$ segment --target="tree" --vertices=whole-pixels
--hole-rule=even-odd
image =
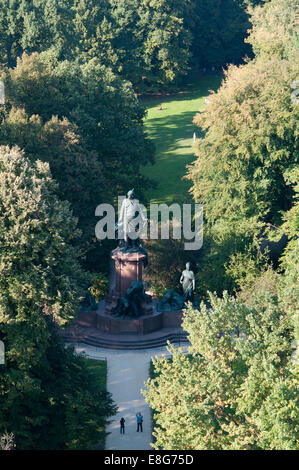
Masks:
[[[141,165],[153,160],[153,147],[144,132],[143,125],[144,109],[139,103],[129,83],[119,79],[108,69],[94,61],[81,66],[74,63],[64,62],[60,63],[47,53],[41,55],[35,54],[28,57],[25,53],[15,69],[6,70],[2,77],[6,86],[6,106],[2,113],[0,139],[1,144],[17,144],[26,150],[26,154],[32,159],[38,158],[49,162],[53,176],[59,184],[60,196],[70,202],[75,215],[79,218],[79,226],[81,230],[80,247],[87,255],[85,264],[91,271],[98,271],[107,265],[101,244],[94,239],[94,228],[96,224],[95,209],[101,202],[110,203],[115,196],[126,193],[129,187],[135,187],[136,191],[141,191],[152,183],[140,173]]]
[[[153,161],[153,147],[144,132],[143,125],[143,119],[145,111],[134,93],[130,84],[117,78],[111,70],[101,65],[94,59],[83,65],[79,65],[73,62],[59,62],[47,54],[39,55],[35,53],[30,56],[25,54],[18,62],[17,67],[6,72],[4,78],[8,102],[17,108],[22,107],[30,117],[36,113],[40,116],[43,122],[49,121],[53,115],[62,120],[64,116],[73,124],[77,125],[77,133],[81,136],[82,142],[90,151],[96,151],[103,168],[103,173],[109,185],[117,192],[124,191],[129,187],[134,186],[137,190],[142,188],[149,181],[144,177],[140,175],[140,167],[148,162]]]
[[[191,51],[194,65],[202,67],[220,67],[231,63],[240,64],[244,57],[251,54],[251,47],[244,43],[250,24],[248,15],[243,1],[237,0],[223,0],[219,1],[211,0],[197,0],[193,2],[194,4],[194,10],[191,16],[186,18],[187,23],[191,32],[193,38]]]
[[[185,0],[183,3],[176,0],[144,0],[143,5],[149,23],[144,46],[145,55],[144,60],[150,72],[150,79],[154,79],[160,81],[173,81],[176,77],[186,74],[188,68],[188,60],[190,56],[191,35],[185,25],[184,18],[188,11],[192,8],[190,0]]]
[[[204,204],[206,220],[206,254],[199,269],[199,284],[219,293],[224,289],[232,290],[240,284],[236,272],[247,271],[249,261],[254,271],[259,271],[260,267],[265,261],[260,254],[261,237],[267,237],[272,228],[281,225],[283,214],[290,209],[293,203],[294,185],[288,182],[289,171],[298,160],[297,126],[298,108],[292,104],[290,84],[296,79],[296,67],[294,61],[286,59],[286,54],[277,54],[274,40],[272,54],[263,52],[262,39],[269,36],[262,32],[268,28],[268,20],[272,22],[274,31],[280,31],[279,37],[286,50],[291,47],[289,29],[293,23],[293,16],[288,14],[289,2],[284,2],[280,7],[275,0],[273,10],[268,2],[263,8],[259,6],[254,10],[252,22],[254,26],[249,39],[257,53],[259,49],[261,56],[240,67],[230,66],[219,91],[211,96],[211,102],[206,109],[195,117],[194,121],[205,133],[199,141],[196,160],[189,168],[188,176],[193,182],[192,190],[195,200]],[[280,16],[284,25],[284,35],[278,24]],[[218,277],[210,274],[216,270]],[[278,25],[278,29],[274,29],[274,23]]]
[[[97,263],[99,248],[94,240],[94,229],[96,221],[94,215],[96,206],[103,202],[108,202],[111,198],[111,193],[104,179],[102,165],[95,151],[89,151],[84,145],[76,127],[65,118],[61,120],[54,116],[44,124],[41,117],[36,115],[29,117],[24,109],[11,107],[10,111],[4,111],[0,129],[0,144],[17,145],[25,151],[28,158],[32,161],[41,160],[49,163],[52,175],[58,183],[58,194],[61,199],[70,201],[73,214],[78,220],[78,226],[81,231],[81,235],[78,241],[83,256],[86,252],[96,258]]]
[[[115,411],[110,396],[98,387],[87,369],[83,359],[75,356],[71,350],[66,350],[57,332],[57,325],[62,326],[68,324],[77,311],[86,277],[78,261],[80,254],[71,242],[79,235],[74,218],[67,202],[62,202],[57,196],[57,185],[51,177],[48,163],[30,161],[17,147],[11,148],[1,146],[0,151],[0,245],[1,251],[0,274],[0,338],[5,343],[6,363],[0,377],[0,432],[14,433],[17,449],[47,449],[82,448],[95,445],[103,434],[105,419]]]
[[[298,333],[298,157],[296,121],[298,110],[291,102],[291,83],[296,77],[296,69],[287,52],[288,34],[280,35],[287,22],[292,22],[292,15],[287,16],[289,2],[282,2],[284,14],[277,16],[280,6],[275,0],[265,5],[265,10],[258,9],[253,24],[262,24],[250,34],[255,48],[260,47],[258,58],[241,67],[230,67],[219,92],[211,97],[211,103],[204,112],[194,120],[206,131],[198,146],[198,158],[188,171],[193,183],[192,191],[196,200],[205,203],[206,231],[212,252],[204,254],[202,263],[211,262],[203,275],[203,269],[199,275],[213,285],[215,274],[222,270],[237,282],[238,291],[233,298],[225,290],[220,297],[209,293],[210,307],[202,303],[200,312],[189,305],[184,314],[183,328],[189,333],[191,347],[187,356],[169,347],[174,359],[170,361],[162,358],[155,361],[155,376],[149,381],[145,396],[154,412],[157,425],[155,429],[156,448],[175,449],[218,449],[231,450],[268,449],[298,449]],[[266,264],[262,257],[257,257],[262,234],[271,226],[277,240],[285,233],[288,237],[288,243],[281,256],[279,269],[275,271]],[[272,27],[279,40],[273,42],[273,52],[269,47]],[[219,276],[218,291],[229,280]],[[282,19],[283,28],[273,28]],[[271,29],[266,25],[271,17]]]
[[[226,73],[225,79],[217,94],[211,95],[211,102],[205,111],[195,117],[194,121],[204,132],[204,137],[199,141],[196,160],[189,168],[189,177],[193,182],[192,190],[195,200],[203,203],[205,209],[207,237],[211,239],[212,246],[217,258],[222,251],[226,260],[222,258],[221,266],[228,262],[231,255],[236,252],[242,252],[254,249],[254,257],[257,256],[259,241],[264,231],[282,223],[282,213],[290,209],[294,192],[292,185],[287,183],[288,170],[297,162],[297,129],[298,109],[292,105],[290,85],[296,77],[296,67],[292,62],[274,58],[256,60],[239,67],[231,66]],[[211,276],[206,271],[201,277],[206,279]],[[218,269],[213,261],[212,261],[212,269]],[[222,288],[229,288],[229,280]],[[250,248],[256,239],[256,248]]]
[[[119,71],[119,56],[112,43],[115,36],[115,25],[112,18],[113,13],[108,0],[99,2],[94,0],[75,0],[72,10],[73,12],[73,18],[72,22],[75,39],[65,44],[67,52],[63,58],[71,58],[85,62],[96,57],[101,63],[107,66],[111,66],[116,72]]]
[[[274,58],[269,61],[256,61],[240,67],[230,67],[225,79],[218,93],[211,97],[212,102],[206,111],[195,117],[195,122],[206,132],[204,138],[200,140],[197,152],[198,158],[188,171],[193,183],[192,191],[196,199],[201,199],[205,205],[209,224],[216,224],[219,231],[230,219],[229,230],[234,229],[232,222],[259,219],[275,224],[281,222],[280,211],[290,209],[293,192],[285,179],[287,170],[296,162],[296,121],[298,110],[292,104],[290,98],[290,84],[296,75],[296,69],[291,63],[281,62]]]
[[[296,27],[296,17],[299,5],[298,1],[286,0],[272,0],[271,2],[267,2],[255,8],[250,8],[252,28],[249,36],[247,40],[252,46],[256,56],[262,55],[267,57],[276,55],[283,59],[297,60],[298,54],[298,42],[299,44],[298,30]]]
[[[280,277],[271,271],[259,278],[249,290],[245,291],[236,299],[224,294],[222,300],[211,294],[210,298],[211,308],[207,309],[202,303],[200,313],[192,308],[191,303],[185,312],[183,326],[188,333],[191,344],[190,355],[185,355],[172,347],[168,350],[174,355],[171,361],[161,358],[154,361],[155,377],[148,381],[145,396],[152,409],[157,423],[154,432],[156,449],[163,448],[167,450],[190,449],[196,450],[219,449],[223,450],[284,449],[294,450],[299,448],[296,438],[298,431],[298,398],[296,392],[298,381],[292,361],[292,345],[294,338],[293,315],[285,312],[279,296]]]
[[[15,66],[18,58],[25,52],[29,53],[34,52],[40,52],[50,48],[59,55],[67,54],[66,45],[70,48],[73,42],[72,21],[73,16],[72,11],[73,0],[34,0],[34,2],[29,2],[25,0],[0,0],[0,42],[1,46],[0,58],[0,62],[11,67]]]
[[[110,16],[113,28],[112,47],[118,59],[117,68],[121,75],[132,82],[137,89],[145,85],[156,87],[170,82],[187,73],[190,54],[191,36],[185,25],[184,16],[192,7],[192,2],[188,0],[181,2],[174,0],[145,0],[141,2],[134,0],[110,0]]]

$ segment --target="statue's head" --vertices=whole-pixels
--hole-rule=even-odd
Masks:
[[[186,265],[186,269],[189,270],[190,270],[190,262],[187,262]]]
[[[133,189],[129,190],[127,194],[127,197],[130,199],[134,199],[135,195],[134,191],[134,187]]]

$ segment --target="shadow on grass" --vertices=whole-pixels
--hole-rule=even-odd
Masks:
[[[200,134],[200,130],[192,121],[197,111],[185,111],[175,115],[171,115],[163,117],[153,118],[147,120],[147,132],[150,138],[154,139],[157,150],[161,153],[164,151],[171,152],[175,150],[179,151],[183,148],[188,148],[192,146],[192,141],[193,133],[196,132],[198,138]],[[183,147],[178,145],[178,140],[184,140],[186,139],[191,139],[190,146],[186,145]]]
[[[157,203],[186,202],[190,200],[189,190],[191,183],[181,179],[187,174],[186,165],[191,164],[194,159],[193,134],[196,133],[196,137],[200,138],[204,135],[193,122],[194,117],[204,106],[204,99],[209,93],[209,89],[217,90],[222,80],[222,75],[214,75],[193,79],[185,84],[185,89],[173,95],[147,97],[141,101],[148,109],[148,116],[145,122],[146,135],[154,142],[156,149],[156,164],[144,167],[143,173],[157,182],[157,187],[146,194],[147,199]],[[159,111],[159,105],[163,103],[163,109]]]
[[[146,119],[146,131],[150,138],[153,139],[157,149],[157,156],[165,151],[170,152],[174,150],[180,151],[182,147],[178,147],[176,140],[193,139],[193,133],[196,132],[197,137],[201,137],[200,130],[193,122],[194,116],[199,110],[194,102],[194,109],[186,111],[182,110],[179,104],[181,102],[203,100],[209,93],[209,89],[217,90],[222,80],[222,75],[216,76],[207,76],[200,80],[190,84],[188,90],[188,84],[186,90],[174,95],[166,96],[163,102],[172,102],[172,110],[167,105],[160,111],[156,110],[156,116]],[[152,108],[155,101],[161,104],[161,98],[154,97],[148,103],[148,107]],[[178,109],[177,114],[173,111],[173,102],[178,102]],[[187,148],[188,146],[183,147]]]
[[[215,91],[219,88],[224,75],[220,73],[216,75],[193,76],[189,77],[182,86],[181,90],[171,93],[156,95],[149,96],[149,95],[140,96],[139,98],[142,103],[147,107],[152,107],[156,102],[159,106],[161,103],[165,103],[173,101],[182,101],[198,99],[206,97],[211,89]]]

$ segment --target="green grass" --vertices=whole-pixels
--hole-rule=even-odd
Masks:
[[[107,376],[107,361],[96,360],[88,358],[85,357],[84,359],[87,365],[88,369],[92,371],[93,372],[98,385],[100,389],[105,390],[106,390]]]
[[[156,147],[156,164],[146,166],[142,170],[143,174],[157,181],[157,188],[149,190],[145,195],[151,203],[161,203],[184,202],[189,199],[188,192],[190,185],[188,181],[182,179],[186,172],[186,166],[194,160],[193,137],[194,130],[199,137],[199,129],[192,122],[195,114],[205,106],[204,98],[209,95],[209,89],[217,90],[222,79],[221,75],[197,78],[193,77],[186,81],[183,89],[175,95],[163,95],[143,98],[142,101],[145,105],[148,113],[144,123],[146,131],[153,141]],[[163,104],[163,110],[158,110],[159,104]]]

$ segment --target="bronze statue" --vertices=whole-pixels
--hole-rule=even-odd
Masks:
[[[181,310],[184,306],[184,302],[185,302],[183,297],[173,290],[170,289],[165,292],[161,300],[157,304],[157,310],[161,312],[168,311],[176,311]]]
[[[184,300],[185,302],[189,301],[193,302],[193,295],[195,288],[195,277],[194,273],[190,268],[190,264],[188,261],[186,264],[186,269],[182,272],[180,280],[180,282],[182,285],[183,290],[184,294]]]
[[[144,267],[146,267],[148,263],[148,256],[147,252],[143,246],[136,230],[136,226],[139,225],[139,233],[143,229],[147,222],[138,199],[135,199],[134,189],[127,192],[127,197],[123,200],[117,224],[115,228],[119,242],[119,246],[118,247],[120,251],[130,253],[135,252],[139,252],[145,255],[144,263]],[[140,217],[140,223],[136,225],[136,217]],[[119,232],[122,232],[123,238],[119,237]]]
[[[140,281],[133,281],[129,289],[125,292],[124,296],[119,299],[117,307],[113,315],[117,317],[124,318],[137,318],[143,315],[144,311],[143,304],[151,302],[151,296],[145,294],[143,283]]]
[[[141,231],[147,222],[138,199],[135,199],[134,189],[127,192],[127,197],[123,200],[118,220],[117,229],[119,233],[120,229],[123,233],[124,238],[124,242],[120,247],[125,250],[139,248],[140,244],[140,240],[137,234],[136,229],[136,225],[139,225],[139,231]],[[141,224],[136,224],[136,218],[139,217]]]

